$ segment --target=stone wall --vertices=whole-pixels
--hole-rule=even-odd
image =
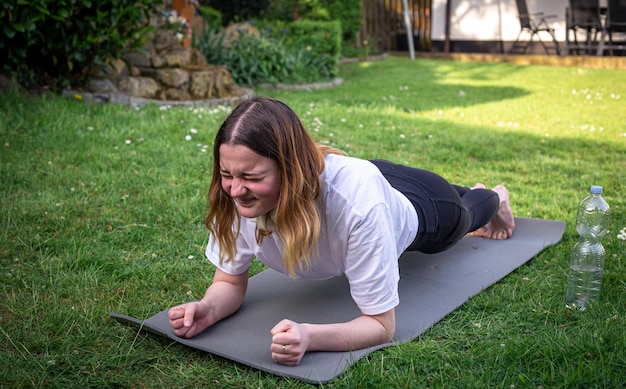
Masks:
[[[92,73],[92,77],[87,85],[87,91],[95,93],[119,93],[140,98],[174,101],[216,99],[238,96],[243,91],[233,85],[232,77],[228,69],[222,66],[208,64],[205,58],[199,50],[189,47],[183,48],[170,30],[157,30],[150,41],[141,49],[126,54],[123,60],[116,60],[104,68],[97,68]]]

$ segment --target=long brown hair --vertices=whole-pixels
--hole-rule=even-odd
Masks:
[[[254,152],[277,162],[281,178],[281,186],[274,224],[274,231],[278,236],[283,250],[285,269],[293,277],[297,269],[305,269],[310,263],[311,256],[316,249],[321,227],[321,222],[317,200],[321,190],[320,176],[324,169],[324,154],[343,154],[339,150],[326,146],[317,145],[308,134],[295,112],[285,104],[277,100],[265,97],[256,97],[239,104],[224,122],[218,131],[213,147],[213,174],[208,194],[209,212],[205,221],[206,226],[216,239],[220,248],[220,261],[232,261],[236,253],[236,240],[239,233],[240,215],[232,198],[223,189],[221,185],[219,148],[222,144],[246,146]],[[262,242],[264,234],[257,228],[256,238],[258,244]]]

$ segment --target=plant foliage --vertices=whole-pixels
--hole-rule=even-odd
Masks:
[[[234,1],[212,0],[203,0],[200,4],[209,6],[219,11],[222,16],[222,22],[225,27],[232,22],[239,22],[259,18],[270,6],[271,0],[240,0]]]
[[[287,22],[291,22],[302,19],[321,21],[337,21],[341,24],[342,40],[346,43],[353,43],[362,26],[362,8],[360,0],[273,0],[251,1],[246,0],[230,1],[206,0],[201,3],[212,6],[223,14],[222,22],[224,26],[234,22],[240,22],[252,19],[262,19]]]
[[[162,2],[161,0],[101,0],[97,1],[85,0],[16,0],[1,2],[0,7],[0,19],[2,23],[2,31],[0,35],[0,62],[4,65],[2,70],[16,76],[21,84],[28,86],[35,84],[47,84],[53,87],[62,87],[72,83],[80,82],[92,64],[102,64],[113,58],[119,58],[124,50],[140,46],[151,29],[149,25],[150,17]]]
[[[202,37],[194,41],[194,45],[199,48],[209,63],[227,66],[232,75],[235,83],[241,85],[256,85],[260,83],[276,83],[311,82],[330,79],[338,74],[339,58],[341,51],[341,31],[339,22],[301,21],[290,23],[266,24],[258,30],[250,23],[232,24],[225,30],[211,30]]]

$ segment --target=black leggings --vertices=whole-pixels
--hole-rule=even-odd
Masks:
[[[406,196],[414,206],[418,214],[419,222],[417,236],[406,251],[419,251],[425,253],[435,253],[443,251],[454,245],[468,233],[486,225],[497,212],[499,205],[498,195],[493,191],[486,189],[473,189],[452,185],[438,175],[428,171],[405,166],[381,160],[370,161],[378,167],[391,186]]]

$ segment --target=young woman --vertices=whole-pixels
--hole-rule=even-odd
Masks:
[[[478,183],[472,189],[452,185],[433,173],[380,160],[369,161],[348,157],[338,150],[316,144],[307,133],[297,115],[284,103],[269,98],[257,97],[242,103],[230,114],[217,133],[214,145],[213,174],[208,196],[210,210],[205,222],[210,234],[205,256],[216,266],[214,278],[202,299],[172,308],[169,312],[170,323],[176,335],[189,338],[235,312],[242,304],[247,288],[249,266],[254,257],[274,269],[296,278],[321,279],[345,275],[349,282],[351,294],[362,315],[344,323],[312,324],[282,320],[272,330],[271,356],[279,363],[296,366],[307,351],[349,351],[385,343],[392,339],[395,329],[394,309],[398,303],[398,258],[406,250],[434,253],[446,250],[468,234],[495,239],[508,239],[515,229],[507,189],[500,185],[491,190]]]

